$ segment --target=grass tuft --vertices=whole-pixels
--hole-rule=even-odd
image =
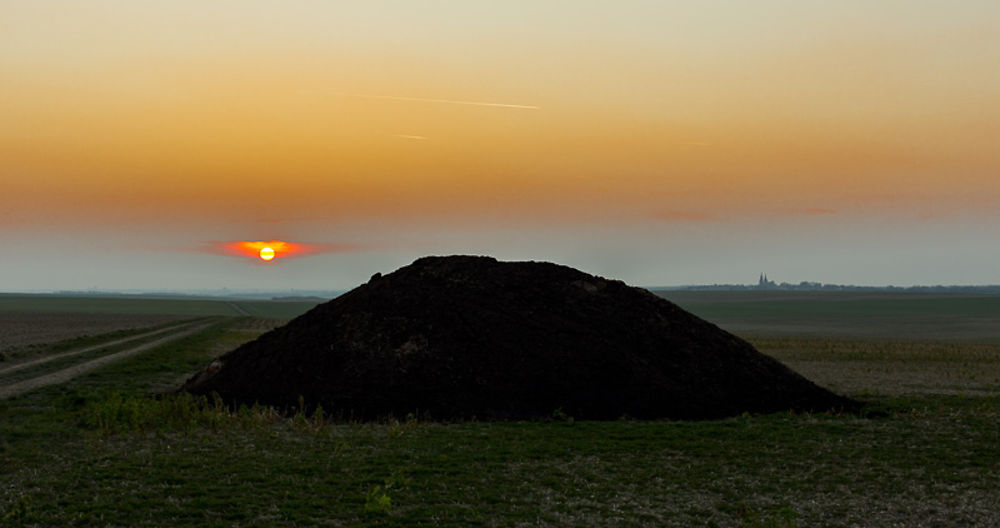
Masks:
[[[216,393],[209,397],[180,392],[171,394],[156,395],[138,394],[125,395],[114,393],[87,405],[80,418],[80,424],[104,437],[118,434],[139,433],[181,433],[189,435],[201,432],[217,432],[222,429],[249,431],[266,429],[275,426],[283,426],[292,431],[299,432],[320,433],[328,423],[320,406],[311,416],[306,415],[303,405],[295,415],[285,416],[272,407],[259,405],[248,406],[242,405],[235,409],[228,407]]]

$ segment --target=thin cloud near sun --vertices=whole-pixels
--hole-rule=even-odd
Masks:
[[[376,99],[411,102],[432,103],[489,107],[534,110],[538,110],[542,108],[535,105],[505,103],[486,101],[462,100],[449,99],[401,96],[374,94],[346,93],[334,93],[334,95],[353,98]]]
[[[811,208],[783,209],[776,210],[775,212],[780,213],[794,215],[805,215],[809,216],[820,215],[828,215],[837,214],[836,210],[824,208],[812,207]]]
[[[720,217],[720,215],[704,212],[685,210],[668,210],[653,213],[649,216],[658,220],[669,222],[700,222],[717,221],[723,218],[753,217],[762,215],[769,216],[825,216],[838,214],[837,210],[815,207],[807,208],[792,208],[761,210],[731,214],[727,217]]]
[[[704,213],[689,211],[664,211],[653,214],[654,218],[667,221],[703,221],[712,220],[713,216]]]

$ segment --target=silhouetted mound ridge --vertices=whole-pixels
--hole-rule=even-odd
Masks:
[[[362,420],[410,414],[437,419],[520,419],[550,416],[556,409],[579,419],[653,418],[700,419],[789,410],[812,411],[853,408],[857,403],[822,389],[739,338],[645,290],[545,262],[500,262],[487,256],[426,257],[385,276],[375,275],[369,282],[216,359],[207,369],[190,379],[181,389],[200,394],[217,393],[229,404],[267,404],[289,409],[298,407],[300,395],[310,408],[321,403],[326,413]]]

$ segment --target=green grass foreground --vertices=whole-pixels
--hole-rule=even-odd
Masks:
[[[332,423],[314,416],[282,417],[265,408],[230,410],[210,400],[181,395],[154,397],[148,392],[174,386],[217,354],[249,338],[240,320],[224,320],[204,332],[59,385],[0,402],[0,526],[853,526],[988,526],[1000,524],[996,484],[1000,479],[1000,402],[995,385],[991,394],[881,394],[877,385],[863,391],[882,416],[778,414],[699,422],[639,421],[579,422],[555,412],[551,421],[498,423],[385,422],[376,424]],[[839,353],[834,340],[810,357],[804,346],[792,347],[784,338],[770,345],[791,350],[796,360],[835,366],[818,372],[850,373],[860,360],[878,369],[900,359]],[[939,359],[942,365],[965,361],[959,348]],[[998,355],[976,348],[978,361],[995,363]],[[850,369],[833,368],[849,360]]]

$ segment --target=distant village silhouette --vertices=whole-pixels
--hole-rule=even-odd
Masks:
[[[937,293],[962,294],[1000,294],[1000,285],[936,285],[914,286],[870,286],[835,284],[807,281],[802,281],[798,283],[778,282],[770,279],[767,274],[762,272],[756,284],[727,284],[693,285],[673,287],[662,287],[650,288],[656,290],[706,290],[729,291],[733,290],[758,291],[842,291],[877,292]]]

